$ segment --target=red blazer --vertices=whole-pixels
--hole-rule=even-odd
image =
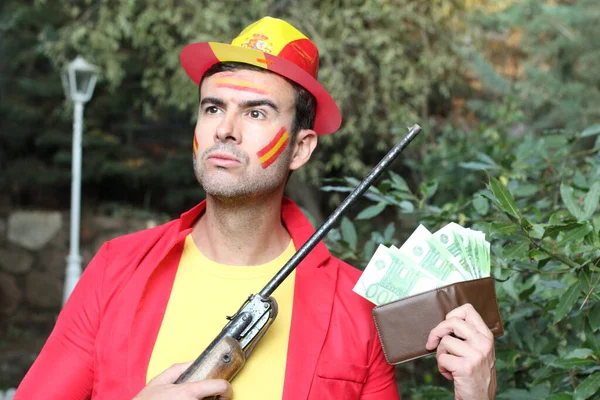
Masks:
[[[162,320],[186,237],[191,231],[193,223],[205,209],[205,203],[201,203],[178,219],[157,227],[121,237],[105,243],[85,270],[79,282],[59,316],[56,324],[44,347],[18,388],[15,400],[48,399],[131,399],[144,387],[148,363]],[[398,399],[393,367],[386,364],[371,315],[372,304],[351,291],[361,272],[330,255],[325,246],[320,242],[297,268],[290,336],[283,394],[285,400],[324,399]],[[283,199],[282,218],[297,249],[310,237],[314,230],[299,208],[288,199]]]

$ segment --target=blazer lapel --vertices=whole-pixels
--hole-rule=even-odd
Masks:
[[[316,370],[318,361],[326,336],[331,316],[336,286],[338,267],[337,263],[330,262],[331,256],[324,244],[320,242],[309,254],[297,268],[295,285],[291,326],[288,350],[283,395],[284,400],[294,400],[307,399]],[[298,250],[313,232],[312,227],[298,208],[293,204],[293,210],[287,208],[284,200],[283,218]],[[297,212],[301,215],[290,215],[292,211]],[[302,226],[298,226],[296,222],[301,222]],[[290,224],[290,220],[294,220],[294,224]]]
[[[139,285],[136,291],[140,297],[131,303],[136,305],[129,331],[127,348],[128,354],[128,376],[131,389],[134,393],[146,385],[147,368],[166,308],[184,243],[177,243],[156,266],[155,261],[145,269],[141,269],[139,279]]]
[[[131,290],[134,294],[129,303],[134,307],[127,314],[131,316],[127,340],[127,371],[129,390],[133,393],[137,393],[146,383],[147,369],[153,349],[166,309],[184,245],[185,238],[191,231],[192,224],[205,209],[205,201],[182,215],[176,231],[167,233],[162,239],[161,245],[156,244],[139,267]]]

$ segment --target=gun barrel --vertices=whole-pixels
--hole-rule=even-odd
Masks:
[[[259,294],[264,298],[268,298],[306,256],[325,236],[331,229],[348,210],[351,205],[365,192],[382,173],[412,141],[421,131],[421,127],[416,124],[411,127],[409,131],[388,153],[373,169],[365,178],[346,198],[317,230],[265,286]]]

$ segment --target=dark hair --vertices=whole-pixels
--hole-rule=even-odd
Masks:
[[[300,129],[313,129],[316,115],[316,100],[314,96],[302,86],[287,78],[283,77],[286,81],[290,83],[294,89],[295,93],[295,113],[292,128],[291,136],[293,140]],[[225,62],[215,64],[206,71],[199,84],[199,91],[204,80],[213,75],[220,72],[240,70],[244,69],[259,72],[269,72],[262,68],[248,64],[236,62]]]

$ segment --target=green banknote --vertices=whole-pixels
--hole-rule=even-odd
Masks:
[[[450,223],[439,230],[433,233],[433,235],[439,242],[443,246],[458,260],[461,265],[469,274],[472,279],[475,279],[480,277],[478,269],[477,260],[474,259],[474,250],[475,244],[471,238],[467,230],[461,226],[455,223]]]
[[[485,239],[485,235],[481,232],[465,228],[455,223],[450,223],[445,226],[433,234],[436,239],[452,254],[471,275],[473,279],[489,276],[490,271],[489,248],[489,244]]]
[[[480,273],[480,277],[489,277],[490,273],[490,243],[485,240],[485,234],[482,232],[470,229],[467,229],[475,245],[475,249],[476,257],[479,263],[478,265]]]
[[[380,245],[371,259],[354,288],[353,291],[377,305],[388,303],[395,300],[442,286],[446,283],[441,281],[401,254],[397,254],[383,245]]]
[[[396,253],[397,255],[402,254],[435,277],[446,284],[472,279],[471,274],[461,264],[422,224],[417,228]]]
[[[484,241],[484,252],[486,255],[486,263],[484,272],[484,276],[489,277],[491,273],[491,262],[490,249],[491,245],[488,241]]]

